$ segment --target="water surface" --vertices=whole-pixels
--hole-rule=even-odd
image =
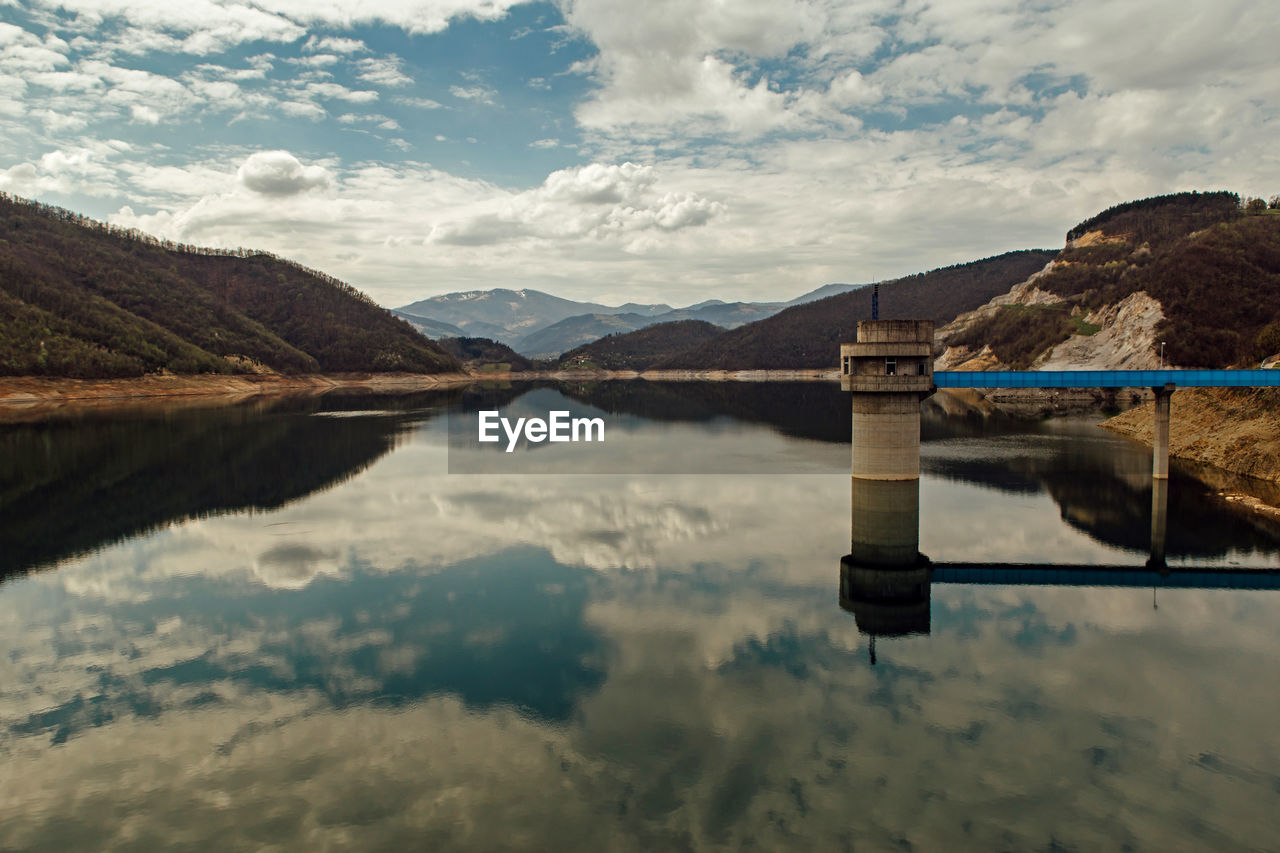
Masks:
[[[474,848],[479,849],[1275,849],[1280,833],[1280,741],[1272,733],[1280,656],[1280,591],[932,584],[923,631],[869,636],[839,600],[840,558],[851,550],[847,395],[822,384],[605,383],[596,385],[489,388],[399,398],[324,398],[218,408],[109,414],[0,426],[0,849]],[[1148,450],[1098,429],[1095,417],[1029,422],[932,406],[925,411],[918,549],[936,562],[1143,565],[1150,557],[1152,500]],[[597,412],[608,419],[610,473],[449,474],[448,418],[524,399]],[[1176,467],[1167,499],[1166,562],[1176,568],[1280,567],[1280,539],[1268,522],[1235,511]]]

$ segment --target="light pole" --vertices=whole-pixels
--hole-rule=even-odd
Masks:
[[[1165,342],[1161,341],[1159,345],[1160,347],[1160,354],[1159,359],[1160,365],[1160,369],[1164,369],[1164,360]]]

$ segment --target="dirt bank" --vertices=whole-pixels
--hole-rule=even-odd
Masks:
[[[478,382],[538,380],[592,381],[642,378],[655,381],[744,381],[831,380],[839,378],[836,370],[792,370],[780,371],[574,371],[506,373],[393,374],[277,375],[156,375],[133,378],[96,380],[36,377],[0,377],[0,418],[10,419],[19,412],[29,415],[35,410],[52,407],[100,407],[148,401],[233,401],[259,396],[327,393],[335,390],[386,393],[407,393]]]
[[[467,374],[343,374],[290,376],[272,375],[158,375],[132,378],[96,380],[34,377],[0,377],[0,419],[45,408],[79,406],[99,408],[113,404],[168,400],[179,401],[234,401],[259,396],[324,393],[335,390],[359,390],[394,393],[439,388],[476,381]]]
[[[1230,390],[1189,388],[1176,391],[1171,397],[1170,456],[1215,466],[1228,471],[1259,479],[1280,482],[1280,393],[1273,389]],[[1118,415],[1101,424],[1105,429],[1152,444],[1153,403],[1148,403]]]

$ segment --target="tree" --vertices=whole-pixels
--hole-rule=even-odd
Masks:
[[[1269,208],[1275,210],[1280,208],[1280,195],[1273,195],[1269,201]]]
[[[1245,206],[1245,212],[1251,214],[1259,214],[1267,209],[1267,204],[1261,197],[1256,197],[1247,199]]]
[[[1261,357],[1265,358],[1280,353],[1280,320],[1266,325],[1258,335],[1256,340]]]

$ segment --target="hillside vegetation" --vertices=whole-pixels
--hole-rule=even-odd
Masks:
[[[1155,332],[1165,344],[1168,363],[1184,366],[1217,367],[1253,364],[1280,351],[1280,211],[1254,208],[1247,213],[1236,194],[1217,192],[1167,195],[1119,205],[1077,225],[1067,233],[1068,242],[1050,271],[1036,280],[1037,288],[1062,299],[1054,306],[1006,306],[952,338],[950,343],[978,349],[987,344],[1001,362],[1018,367],[1028,367],[1036,357],[1075,332],[1072,315],[1117,302],[1140,290],[1160,302],[1165,316]]]
[[[645,370],[660,361],[725,334],[723,329],[708,322],[697,320],[682,320],[654,325],[629,333],[612,335],[575,348],[560,356],[558,364],[559,369]]]
[[[136,376],[165,371],[174,373],[407,371],[430,373],[458,368],[455,359],[347,284],[269,254],[244,250],[220,251],[170,243],[99,223],[65,210],[0,194],[0,375],[38,375],[92,378]]]
[[[655,368],[688,369],[792,369],[833,367],[838,362],[838,344],[854,340],[857,321],[871,319],[871,288],[865,287],[790,308],[771,317],[744,326],[652,364]],[[1056,254],[1048,250],[1024,250],[963,264],[946,267],[880,284],[880,318],[885,319],[931,319],[940,324],[988,302],[1044,267]]]
[[[469,369],[519,372],[533,369],[533,363],[504,344],[488,338],[464,337],[442,338],[437,342],[443,349]]]

